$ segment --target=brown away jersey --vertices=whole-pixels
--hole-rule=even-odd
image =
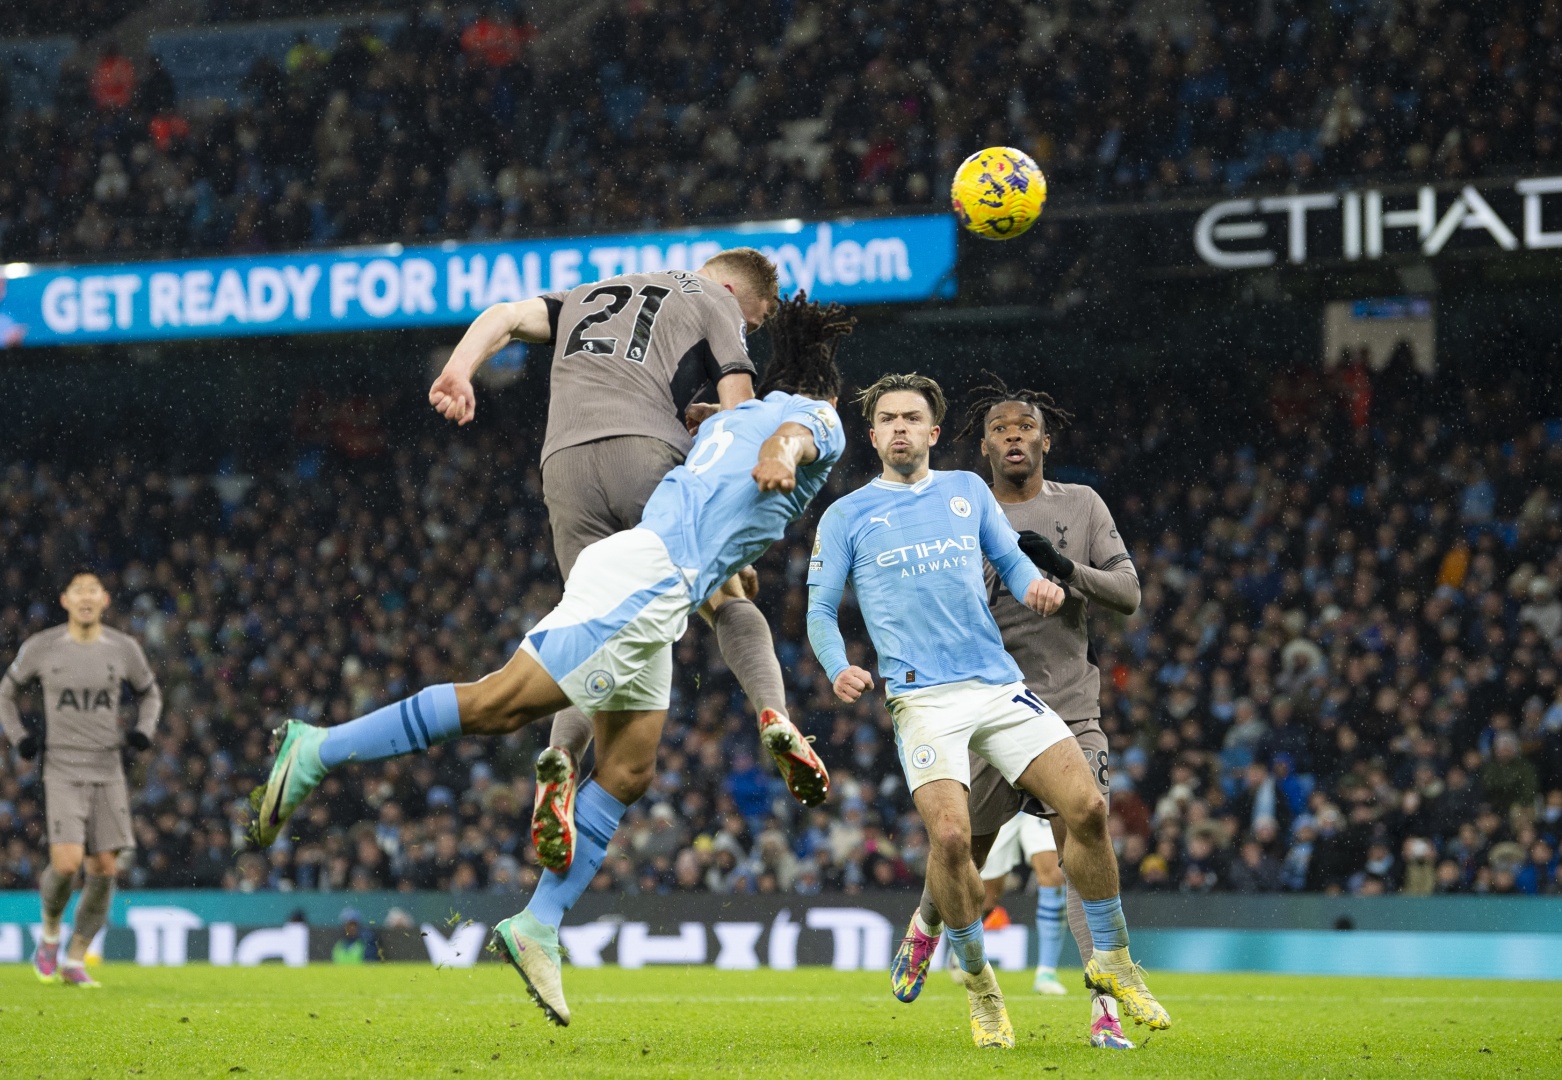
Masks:
[[[1007,592],[989,563],[985,568],[991,607],[1006,648],[1022,670],[1026,683],[1066,721],[1099,717],[1100,676],[1089,650],[1087,631],[1088,600],[1075,590],[1059,612],[1045,619],[1021,605]],[[1037,497],[1027,503],[998,503],[1016,531],[1031,530],[1047,537],[1059,552],[1073,561],[1102,570],[1120,569],[1131,559],[1104,502],[1090,486],[1046,481]]]
[[[756,371],[747,353],[744,317],[736,298],[718,283],[689,271],[667,271],[624,275],[545,296],[554,328],[549,415],[541,460],[560,449],[615,436],[634,435],[658,438],[685,455],[693,444],[682,420],[683,410],[705,385],[731,373]]]
[[[148,705],[156,689],[155,677],[138,642],[127,634],[104,626],[98,640],[84,643],[73,640],[66,625],[42,631],[25,640],[4,678],[11,683],[7,698],[37,678],[43,691],[46,725],[44,740],[46,777],[73,782],[105,782],[122,776],[120,751],[125,735],[118,716],[123,684],[128,682]],[[145,707],[138,727],[149,734],[157,715],[153,712],[148,723]]]

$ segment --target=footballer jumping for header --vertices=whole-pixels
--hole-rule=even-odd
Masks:
[[[695,272],[674,270],[627,274],[518,302],[495,304],[472,323],[430,391],[430,401],[444,417],[465,425],[476,415],[472,373],[512,340],[552,344],[551,390],[541,469],[556,558],[566,581],[582,549],[614,533],[637,526],[652,491],[691,450],[693,430],[717,409],[694,399],[713,384],[723,411],[753,398],[754,369],[745,338],[765,323],[779,305],[776,269],[754,248],[735,248],[717,253]],[[714,630],[720,651],[759,716],[760,735],[793,795],[810,807],[825,801],[829,775],[815,752],[787,717],[783,679],[767,621],[748,593],[758,582],[746,569],[716,592],[702,613]],[[579,766],[592,738],[592,722],[573,705],[553,718],[548,748],[539,756],[532,837],[541,864],[554,871],[568,871],[575,849],[574,811]]]

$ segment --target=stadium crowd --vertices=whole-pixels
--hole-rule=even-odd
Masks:
[[[1558,893],[1562,816],[1562,426],[1545,424],[1516,384],[1432,382],[1399,362],[1377,377],[1352,364],[1331,376],[1308,366],[1276,378],[1261,423],[1231,424],[1226,402],[1135,386],[1093,405],[1057,442],[1048,470],[1096,485],[1114,512],[1143,581],[1143,605],[1133,617],[1096,617],[1091,635],[1103,674],[1103,724],[1114,746],[1111,826],[1126,890]],[[131,761],[137,851],[126,875],[131,886],[278,890],[527,890],[538,874],[528,836],[535,730],[492,742],[461,740],[416,757],[335,772],[270,851],[245,846],[249,791],[266,774],[268,731],[285,716],[335,724],[424,685],[494,670],[560,593],[541,501],[535,412],[495,403],[475,430],[438,429],[412,401],[331,429],[311,426],[319,404],[301,400],[295,459],[244,472],[178,476],[148,447],[76,473],[17,459],[0,470],[0,659],[8,661],[24,637],[61,620],[49,583],[86,563],[100,568],[116,601],[110,619],[142,639],[163,686],[167,712],[150,752]],[[593,888],[618,891],[815,892],[917,885],[928,844],[904,788],[881,695],[838,706],[805,641],[805,569],[815,510],[758,567],[799,726],[815,737],[835,780],[830,803],[813,812],[794,804],[756,744],[753,716],[698,620],[677,648],[674,703],[652,791],[628,815]],[[44,860],[39,769],[11,753],[0,777],[0,889],[32,886]],[[874,470],[857,420],[852,449],[820,503],[862,483]],[[979,464],[971,445],[936,452],[938,467]],[[858,662],[867,650],[849,607],[843,624]],[[389,425],[423,434],[387,440]]]
[[[957,164],[980,145],[1015,144],[1033,152],[1051,179],[1055,201],[1146,199],[1335,184],[1348,178],[1458,180],[1562,161],[1562,4],[1557,0],[1289,0],[1189,3],[1177,29],[1136,20],[1129,0],[875,0],[843,6],[814,0],[625,2],[608,6],[587,37],[540,63],[523,8],[411,7],[404,28],[383,39],[365,26],[349,28],[330,52],[301,39],[279,63],[258,57],[246,75],[239,108],[184,99],[155,56],[83,51],[63,65],[53,108],[5,114],[0,137],[9,165],[0,179],[0,256],[7,260],[99,259],[136,253],[281,250],[322,244],[520,236],[531,231],[940,207]],[[214,4],[217,18],[268,15],[267,2]],[[39,18],[82,4],[13,5]]]

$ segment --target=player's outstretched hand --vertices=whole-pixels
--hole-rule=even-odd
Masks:
[[[796,487],[795,467],[788,463],[772,459],[761,459],[751,473],[762,492],[790,492]]]
[[[1066,595],[1062,587],[1053,582],[1043,578],[1037,578],[1028,589],[1025,598],[1025,605],[1042,616],[1049,616],[1055,613],[1065,601]]]
[[[151,745],[149,737],[144,733],[138,730],[132,730],[126,734],[125,743],[131,750],[139,753],[147,751]]]
[[[721,410],[718,403],[698,402],[691,402],[686,408],[684,417],[687,429],[691,437],[697,436],[700,425]]]
[[[436,378],[429,392],[429,403],[445,418],[463,426],[475,419],[475,392],[471,380],[447,369]]]
[[[870,673],[861,667],[849,666],[836,677],[833,686],[834,692],[839,699],[848,704],[856,702],[863,694],[873,688],[873,679]]]
[[[36,758],[39,750],[37,738],[29,733],[16,743],[16,751],[23,760],[32,760]]]
[[[1024,530],[1019,533],[1019,545],[1023,553],[1041,570],[1062,581],[1066,581],[1073,577],[1074,569],[1073,561],[1061,554],[1045,536],[1032,530]]]

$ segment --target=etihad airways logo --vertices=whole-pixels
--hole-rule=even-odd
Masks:
[[[919,573],[966,564],[967,554],[979,551],[979,544],[976,536],[964,535],[957,538],[946,538],[888,549],[875,558],[880,567],[904,566],[915,563],[919,564],[914,572]]]

